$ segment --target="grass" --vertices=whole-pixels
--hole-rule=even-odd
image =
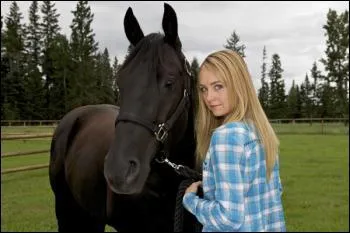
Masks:
[[[283,198],[288,232],[289,231],[349,231],[349,174],[348,137],[339,135],[280,135],[281,147],[281,172],[281,177],[284,189]]]
[[[54,201],[52,192],[49,185],[48,176],[48,169],[40,169],[36,170],[14,173],[2,175],[1,188],[2,188],[1,209],[1,231],[57,231],[56,229],[54,209]]]
[[[2,153],[7,152],[16,152],[36,150],[40,150],[49,149],[51,142],[49,138],[48,139],[14,140],[5,141],[2,145],[1,150]],[[2,169],[13,168],[24,166],[35,165],[40,164],[44,164],[49,162],[49,153],[40,153],[42,154],[37,154],[21,156],[17,157],[10,157],[2,159],[1,166]]]
[[[281,177],[284,190],[283,195],[283,203],[285,211],[287,231],[349,231],[349,177],[348,136],[344,135],[293,135],[283,134],[279,136],[281,144],[280,151]],[[1,231],[57,231],[56,221],[54,211],[54,201],[48,178],[48,168],[7,174],[1,176]],[[2,141],[2,152],[16,151],[49,148],[50,140],[42,139],[41,140],[19,141]],[[48,163],[48,154],[42,154],[7,158],[2,159],[2,169],[34,164]],[[111,227],[106,227],[106,231],[112,231]]]

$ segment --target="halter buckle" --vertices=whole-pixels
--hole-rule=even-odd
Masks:
[[[158,125],[159,128],[157,132],[155,132],[156,139],[161,142],[163,143],[165,140],[168,134],[166,127],[165,128],[164,123]]]

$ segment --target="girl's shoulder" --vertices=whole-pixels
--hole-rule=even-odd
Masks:
[[[242,121],[239,121],[235,122],[229,122],[222,125],[217,128],[216,128],[214,132],[219,132],[217,133],[228,131],[237,132],[235,133],[240,133],[244,134],[245,133],[249,133],[250,130],[251,132],[251,127],[246,123]]]
[[[215,129],[214,133],[213,131],[213,136],[216,137],[221,137],[232,138],[240,141],[245,143],[254,140],[258,138],[256,132],[255,133],[255,128],[253,124],[241,121],[237,121],[239,122],[230,122],[222,125]]]

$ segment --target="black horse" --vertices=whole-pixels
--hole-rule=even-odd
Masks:
[[[176,195],[180,183],[184,178],[176,173],[172,167],[159,162],[165,154],[170,161],[193,168],[195,147],[193,117],[193,80],[190,76],[188,63],[181,50],[181,44],[178,34],[177,15],[170,5],[165,4],[162,25],[165,34],[153,33],[145,37],[130,7],[127,11],[124,20],[124,27],[126,35],[131,44],[135,47],[118,72],[121,102],[120,107],[111,105],[89,105],[74,109],[64,116],[55,131],[52,139],[49,171],[50,183],[55,196],[55,208],[59,231],[104,231],[106,223],[119,231],[158,231],[173,232]],[[194,220],[188,212],[183,230],[193,232]]]

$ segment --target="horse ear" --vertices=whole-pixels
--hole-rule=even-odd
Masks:
[[[137,20],[134,15],[132,10],[131,7],[129,7],[124,18],[124,27],[125,33],[130,43],[135,46],[144,36],[144,35]]]
[[[164,13],[162,23],[163,30],[165,34],[165,36],[164,41],[174,47],[180,46],[181,48],[181,44],[180,41],[178,37],[178,27],[177,18],[176,14],[174,10],[169,4],[165,3],[164,4]]]

